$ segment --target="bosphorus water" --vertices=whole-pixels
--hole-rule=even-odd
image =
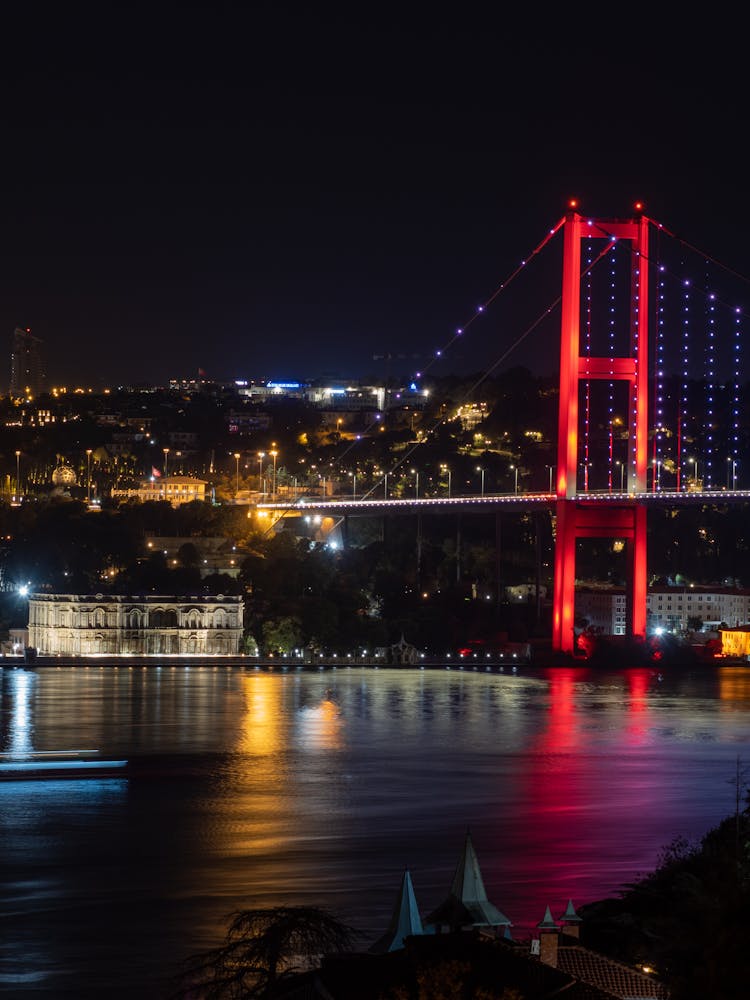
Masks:
[[[411,872],[419,908],[425,914],[445,898],[468,828],[476,848],[489,898],[514,922],[514,936],[525,937],[549,904],[556,915],[572,897],[576,907],[606,896],[654,866],[663,848],[677,836],[697,839],[734,809],[736,765],[750,754],[750,667],[608,670],[519,668],[517,673],[455,668],[285,670],[230,666],[145,666],[135,662],[127,667],[7,668],[1,672],[0,751],[91,749],[132,761],[128,778],[0,782],[0,995],[25,997],[164,997],[183,957],[221,942],[229,912],[246,906],[320,904],[363,931],[363,949],[385,931],[405,867]]]

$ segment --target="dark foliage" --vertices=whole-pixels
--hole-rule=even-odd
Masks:
[[[581,909],[586,929],[585,944],[630,964],[647,964],[658,970],[670,987],[673,1000],[691,1000],[700,996],[714,1000],[736,1000],[747,995],[747,985],[750,980],[750,950],[746,947],[750,936],[750,814],[746,809],[728,818],[707,834],[697,846],[678,839],[666,849],[656,871],[627,886],[620,899],[606,900]]]
[[[232,914],[225,940],[221,946],[189,957],[178,979],[174,1000],[234,1000],[238,998],[270,998],[274,995],[280,982],[318,962],[326,955],[349,951],[358,935],[355,929],[343,923],[323,909],[303,906],[281,906],[267,909],[247,909]]]

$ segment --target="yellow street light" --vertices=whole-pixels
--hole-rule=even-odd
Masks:
[[[276,450],[272,450],[268,452],[272,458],[273,462],[272,479],[272,494],[271,503],[275,502],[276,496],[276,460],[278,453]]]

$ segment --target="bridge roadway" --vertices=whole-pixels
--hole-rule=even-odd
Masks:
[[[356,499],[349,497],[324,499],[304,498],[293,502],[259,503],[256,508],[264,511],[302,515],[308,513],[338,516],[363,516],[377,514],[400,514],[469,512],[473,513],[553,508],[558,498],[552,493],[513,493],[421,498],[382,499],[368,498]],[[598,505],[613,505],[636,502],[649,506],[666,507],[709,504],[714,505],[750,503],[750,490],[736,490],[718,489],[686,492],[654,491],[636,493],[597,491],[578,493],[571,499],[581,503],[594,503]]]

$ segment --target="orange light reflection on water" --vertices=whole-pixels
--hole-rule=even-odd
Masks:
[[[238,748],[241,752],[256,756],[264,756],[276,753],[283,749],[286,741],[282,720],[284,716],[281,694],[283,689],[275,676],[258,674],[242,677],[242,688],[246,709],[244,716],[240,744]]]
[[[722,702],[741,702],[750,700],[750,667],[738,666],[720,667],[717,672],[719,690],[719,696]]]

